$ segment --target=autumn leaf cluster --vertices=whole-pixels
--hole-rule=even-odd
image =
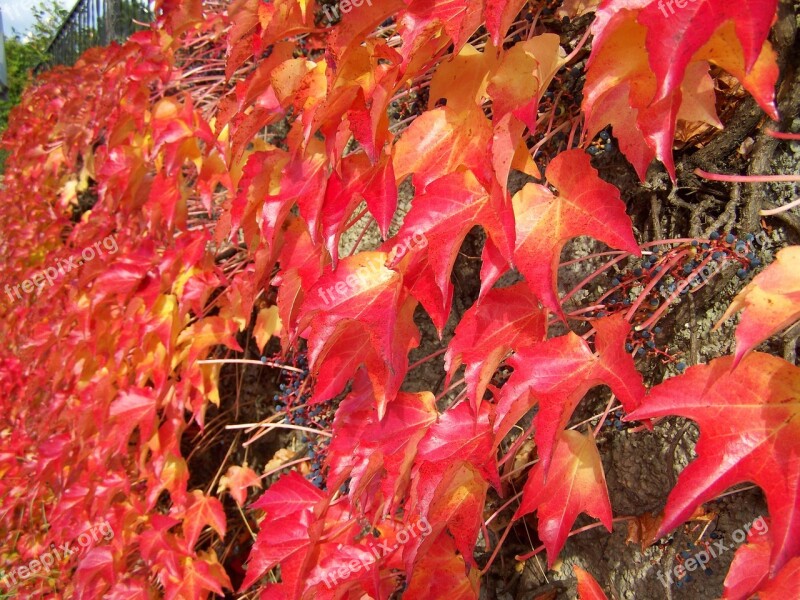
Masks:
[[[89,262],[21,299],[4,292],[0,301],[0,430],[1,566],[10,569],[106,520],[116,535],[71,564],[26,581],[20,591],[32,597],[57,588],[63,597],[198,598],[235,591],[230,572],[218,553],[234,518],[215,491],[191,486],[185,436],[221,404],[220,363],[204,362],[224,349],[241,352],[252,334],[261,352],[276,333],[285,351],[304,347],[310,366],[311,406],[340,397],[330,433],[325,491],[291,471],[248,504],[262,479],[245,465],[227,470],[222,487],[260,523],[238,590],[268,598],[387,598],[402,585],[404,598],[478,598],[483,567],[474,557],[489,494],[510,497],[503,464],[504,443],[535,408],[530,429],[539,459],[527,474],[514,521],[536,512],[539,536],[553,564],[579,514],[587,513],[611,529],[613,515],[594,433],[567,428],[574,411],[591,387],[608,385],[632,421],[679,415],[699,424],[698,458],[684,470],[668,499],[655,539],[686,521],[698,507],[741,481],[762,487],[772,520],[769,534],[744,545],[727,580],[726,598],[785,598],[798,584],[800,557],[800,369],[753,348],[800,317],[797,247],[786,249],[740,293],[726,316],[743,309],[735,355],[692,367],[648,390],[627,346],[633,311],[595,318],[588,330],[556,333],[566,317],[557,282],[561,251],[571,239],[586,235],[629,257],[642,254],[619,189],[600,178],[583,146],[607,126],[642,180],[656,159],[675,177],[672,149],[679,121],[722,127],[715,106],[715,77],[732,77],[775,119],[776,56],[768,40],[778,0],[701,0],[667,15],[651,0],[566,2],[563,11],[594,12],[582,105],[569,136],[569,149],[538,163],[527,142],[545,127],[539,110],[546,93],[581,48],[530,25],[545,3],[516,0],[384,0],[362,3],[331,23],[317,0],[157,1],[155,24],[120,45],[88,51],[74,67],[53,69],[38,80],[14,111],[3,144],[10,152],[0,209],[2,285],[12,285],[112,234],[120,247],[113,257]],[[454,289],[451,277],[462,242],[477,225],[484,231],[478,299],[464,314],[444,352],[448,384],[463,371],[465,392],[446,407],[429,391],[405,392],[410,352],[420,344],[419,313],[424,312],[440,335],[452,313]],[[342,239],[364,214],[374,220],[383,243],[369,250],[342,252]],[[429,90],[422,105],[396,119],[397,101],[419,86]],[[580,593],[588,599],[603,594],[588,574],[578,571]],[[428,241],[394,257],[389,250],[416,236]],[[431,531],[403,542],[408,527],[425,519]],[[401,187],[414,188],[407,214],[398,211]],[[511,171],[527,174],[530,182],[511,193]],[[376,560],[371,545],[376,538],[394,549]],[[497,284],[511,270],[520,276],[510,287]],[[494,374],[509,367],[513,372],[501,386]],[[330,587],[330,574],[348,573]]]

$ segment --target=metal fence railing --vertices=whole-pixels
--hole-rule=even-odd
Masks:
[[[113,41],[122,41],[141,28],[136,22],[149,22],[153,14],[150,0],[79,0],[55,35],[47,50],[50,60],[38,66],[37,71],[42,71],[56,65],[72,65],[84,51],[91,47],[108,45]]]

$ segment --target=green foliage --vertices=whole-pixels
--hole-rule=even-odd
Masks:
[[[9,90],[6,98],[0,101],[0,133],[6,130],[10,110],[19,103],[23,91],[30,81],[31,77],[31,72],[35,67],[48,58],[47,48],[52,38],[68,14],[55,0],[49,0],[48,4],[42,1],[32,9],[35,21],[30,30],[22,34],[16,31],[5,42]]]

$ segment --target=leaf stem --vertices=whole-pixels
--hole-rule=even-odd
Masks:
[[[442,348],[429,355],[424,357],[409,365],[408,369],[409,371],[442,354],[446,353],[448,349],[446,348]]]
[[[713,181],[743,183],[760,183],[783,182],[800,182],[800,175],[735,175],[717,174],[708,172],[698,168],[694,172],[699,176]]]
[[[512,497],[499,508],[484,522],[484,526],[488,526],[497,516],[511,504],[516,500],[522,496],[524,492],[524,490],[516,494]]]
[[[568,534],[568,538],[578,534],[598,527],[604,524],[600,521],[585,526],[572,531]],[[531,552],[524,555],[518,555],[515,557],[517,561],[523,562],[545,550],[544,545],[541,545]],[[634,520],[636,517],[628,516],[612,518],[612,523]]]
[[[278,364],[273,362],[263,362],[259,360],[245,359],[209,359],[205,360],[199,360],[194,364],[249,364],[261,366],[267,366],[289,371],[304,373],[303,369]]]
[[[785,140],[800,141],[800,133],[791,133],[779,132],[769,128],[765,130],[767,134],[777,139]]]
[[[265,428],[270,429],[277,428],[290,429],[308,432],[326,437],[332,437],[332,433],[326,431],[285,423],[250,423],[248,424],[239,424],[227,425],[225,429],[246,429]]]

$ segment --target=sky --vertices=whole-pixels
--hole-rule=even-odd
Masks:
[[[0,9],[2,12],[3,25],[4,33],[9,37],[12,32],[12,28],[17,30],[18,32],[23,33],[33,24],[32,8],[39,3],[39,0],[0,0]],[[65,8],[70,9],[74,6],[76,0],[58,0],[61,5]]]

